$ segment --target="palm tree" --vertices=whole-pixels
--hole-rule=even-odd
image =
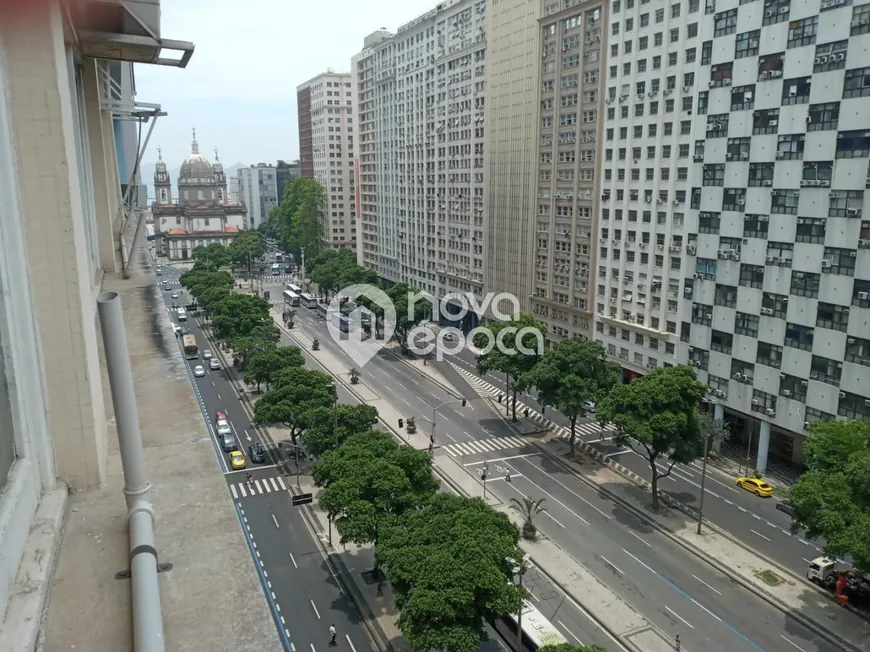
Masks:
[[[512,498],[510,502],[515,506],[522,515],[524,520],[522,531],[523,536],[530,539],[535,537],[537,529],[532,520],[538,515],[547,511],[543,504],[547,500],[544,498],[534,500],[529,497],[523,497],[522,499]]]

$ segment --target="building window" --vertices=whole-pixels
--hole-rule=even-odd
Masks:
[[[747,238],[754,238],[765,239],[768,237],[769,223],[769,219],[767,215],[747,214],[744,217],[744,225],[743,236]]]
[[[755,364],[743,361],[737,358],[731,358],[731,375],[732,379],[751,385],[754,379],[754,365]]]
[[[730,355],[732,351],[733,343],[733,336],[732,334],[716,330],[711,330],[711,342],[710,347],[711,351],[715,351]]]
[[[737,312],[735,316],[735,321],[734,330],[735,334],[744,335],[754,338],[758,337],[759,315],[752,315],[747,313]]]
[[[790,4],[790,0],[765,0],[763,11],[763,26],[765,26],[789,20]]]
[[[848,44],[848,40],[843,40],[836,42],[823,44],[816,46],[813,73],[845,69]]]
[[[853,7],[853,13],[851,21],[851,26],[850,35],[853,36],[870,33],[870,5],[866,4]]]
[[[847,339],[845,355],[845,361],[866,366],[870,366],[870,339],[856,338],[851,337]]]
[[[714,37],[718,37],[732,34],[736,31],[738,10],[735,8],[714,15]]]
[[[727,137],[729,124],[729,114],[719,114],[717,115],[712,115],[707,117],[706,134],[706,138],[716,138]]]
[[[836,159],[851,158],[867,158],[870,154],[870,131],[849,131],[845,132],[840,132],[837,137]]]
[[[776,214],[789,214],[796,215],[800,192],[789,190],[773,190],[771,194],[771,213]]]
[[[702,44],[701,65],[709,65],[711,60],[712,52],[712,41],[707,41]]]
[[[736,87],[731,90],[731,111],[751,110],[754,106],[754,96],[755,86],[750,84],[750,86]]]
[[[774,317],[781,319],[786,319],[788,304],[788,296],[769,293],[764,293],[762,297],[762,303],[761,314]]]
[[[725,168],[725,164],[709,164],[703,166],[703,186],[724,186]]]
[[[849,317],[849,308],[837,305],[819,302],[817,308],[817,312],[816,327],[824,328],[843,332],[847,332]]]
[[[799,324],[787,323],[785,331],[784,344],[789,347],[807,351],[811,351],[814,343],[814,332],[813,328],[805,326]]]
[[[774,171],[774,163],[750,163],[749,170],[749,174],[748,187],[768,187],[772,186]]]
[[[720,230],[721,222],[720,212],[703,212],[699,214],[699,233],[707,233],[718,234]]]
[[[787,135],[780,135],[778,139],[776,157],[777,160],[801,160],[803,156],[805,144],[805,136],[802,134],[791,134]]]
[[[826,220],[819,218],[804,218],[798,217],[797,222],[795,241],[799,243],[805,243],[824,244],[826,232]]]
[[[734,58],[737,59],[757,55],[759,50],[760,30],[754,30],[737,35],[735,47],[735,53]]]
[[[813,355],[811,359],[810,376],[810,380],[817,380],[838,387],[842,376],[842,362],[837,361],[819,356]]]
[[[801,182],[802,187],[808,186],[813,187],[830,187],[833,171],[833,161],[825,162],[805,162],[803,165],[803,172]]]
[[[756,363],[777,369],[781,368],[783,347],[765,342],[759,341],[757,346]]]
[[[811,77],[804,77],[791,79],[783,81],[782,101],[782,105],[792,105],[808,103],[811,89]]]
[[[811,45],[816,43],[818,20],[818,16],[812,16],[796,21],[792,21],[789,25],[787,48],[789,49]]]
[[[773,417],[776,413],[777,397],[761,390],[754,389],[751,404],[751,410],[755,412],[765,414],[766,416]]]
[[[854,276],[857,253],[855,250],[851,250],[839,248],[827,247],[826,246],[822,263],[822,269],[823,273],[851,276]]]
[[[808,383],[806,379],[801,379],[797,377],[784,374],[780,374],[780,381],[779,394],[784,397],[804,403],[806,402],[807,390]]]
[[[723,194],[723,198],[722,211],[729,211],[744,212],[746,200],[746,188],[726,188]]]
[[[704,304],[694,303],[692,306],[691,321],[694,323],[705,326],[710,326],[712,322],[712,316],[713,308]]]
[[[797,271],[792,272],[789,294],[809,298],[817,298],[818,296],[820,281],[820,274]]]
[[[710,88],[731,86],[733,75],[733,62],[726,62],[718,64],[712,66],[710,72],[711,79],[710,84]]]
[[[870,67],[846,70],[843,97],[845,99],[849,98],[864,97],[870,96]]]
[[[870,421],[870,399],[854,394],[846,392],[840,392],[840,398],[838,408],[839,415],[849,419],[856,419]]]
[[[864,197],[864,191],[853,190],[851,191],[831,191],[829,195],[829,204],[828,217],[851,217],[853,218],[861,216]]]
[[[764,268],[765,267],[747,264],[741,264],[740,269],[739,284],[743,286],[759,289],[763,286],[764,274]]]
[[[773,108],[775,109],[760,110],[753,112],[753,135],[776,134],[778,130],[779,114],[779,108]]]

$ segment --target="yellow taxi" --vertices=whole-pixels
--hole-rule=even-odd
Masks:
[[[238,451],[233,451],[229,453],[231,466],[233,470],[241,470],[246,468],[246,459],[242,452]]]
[[[762,480],[755,478],[743,477],[739,477],[736,482],[737,486],[741,487],[744,489],[761,497],[768,497],[772,495],[773,491],[773,487],[772,487]]]

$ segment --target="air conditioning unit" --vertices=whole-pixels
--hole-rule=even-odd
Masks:
[[[765,180],[762,182],[762,186],[767,187],[771,187],[772,185],[772,181],[770,180]]]
[[[767,71],[763,71],[759,73],[758,79],[761,80],[766,80],[769,76],[769,72]]]
[[[759,406],[761,403],[759,399],[752,399],[752,401],[751,401],[753,406]]]
[[[733,375],[733,380],[740,382],[743,378],[742,374],[741,373],[737,373]]]
[[[858,292],[856,297],[860,300],[870,300],[870,292]]]
[[[832,267],[832,260],[826,259],[822,261],[821,265],[823,269],[827,269]]]
[[[725,391],[721,390],[717,390],[716,389],[715,394],[718,398],[727,398],[727,395]]]
[[[745,205],[745,198],[740,197],[742,198],[736,198],[736,204],[741,206]]]
[[[855,338],[847,338],[847,344],[851,345],[856,343],[854,342],[856,342]]]
[[[765,410],[765,414],[770,417],[774,417],[776,413],[774,409],[771,409],[769,408]]]
[[[750,156],[751,155],[747,152],[744,152],[740,154],[740,159],[743,160],[749,160]]]
[[[792,392],[789,390],[783,390],[782,392],[782,396],[786,397],[790,397],[792,396]]]
[[[691,86],[685,85],[682,88],[683,93],[689,93],[691,90]]]
[[[768,308],[762,307],[760,310],[762,315],[773,315],[774,312],[772,308]]]
[[[846,393],[842,391],[840,391],[839,394],[839,398],[844,399],[842,398],[846,398]]]
[[[856,208],[852,208],[850,209],[846,209],[846,216],[851,217],[860,217],[862,214],[862,209]]]
[[[779,159],[783,159],[785,156],[786,152],[782,151],[778,151],[776,154],[776,158]]]

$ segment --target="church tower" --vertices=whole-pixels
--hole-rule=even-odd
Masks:
[[[217,185],[217,203],[220,205],[228,204],[227,183],[224,171],[221,163],[219,159],[218,149],[214,148],[215,160],[213,167],[215,181]]]
[[[166,165],[162,158],[162,151],[158,147],[158,160],[154,177],[155,200],[158,205],[168,205],[172,203],[172,197],[171,182]]]

